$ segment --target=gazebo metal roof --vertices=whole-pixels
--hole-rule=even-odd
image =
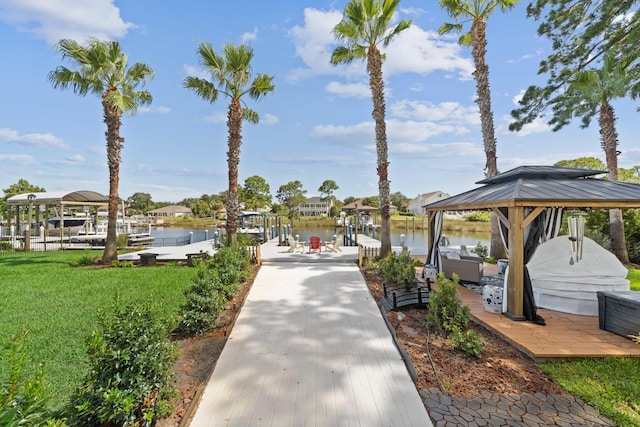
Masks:
[[[640,184],[611,181],[592,177],[607,172],[582,169],[574,169],[549,166],[522,166],[476,183],[484,186],[423,206],[428,211],[490,209],[496,207],[523,206],[544,207],[594,208],[608,209],[617,208],[640,208]]]
[[[40,192],[26,193],[13,196],[7,199],[7,205],[29,205],[29,196],[33,194],[36,198],[30,202],[37,204],[74,205],[103,205],[108,203],[108,197],[94,191],[85,190],[69,192],[68,191],[46,192]]]

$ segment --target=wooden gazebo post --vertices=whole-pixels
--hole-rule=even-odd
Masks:
[[[525,320],[523,313],[524,280],[523,276],[524,266],[524,255],[523,251],[524,245],[524,223],[523,218],[524,214],[524,210],[522,206],[512,206],[508,208],[509,226],[509,272],[507,286],[507,309],[506,316],[513,320]]]

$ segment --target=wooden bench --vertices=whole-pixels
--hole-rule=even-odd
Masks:
[[[155,266],[157,263],[157,258],[158,254],[156,253],[141,253],[139,254],[140,260],[140,265],[143,266]]]

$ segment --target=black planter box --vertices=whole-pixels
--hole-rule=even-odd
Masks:
[[[613,292],[599,291],[597,293],[599,309],[599,328],[629,338],[629,335],[636,335],[640,334],[640,292],[636,291],[617,291]]]

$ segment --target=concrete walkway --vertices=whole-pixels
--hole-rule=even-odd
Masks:
[[[429,416],[381,315],[355,262],[345,262],[346,254],[292,254],[287,258],[281,249],[270,248],[271,257],[267,256],[255,280],[191,422],[190,427],[230,426],[432,426]],[[280,262],[276,259],[287,259],[294,262]]]

